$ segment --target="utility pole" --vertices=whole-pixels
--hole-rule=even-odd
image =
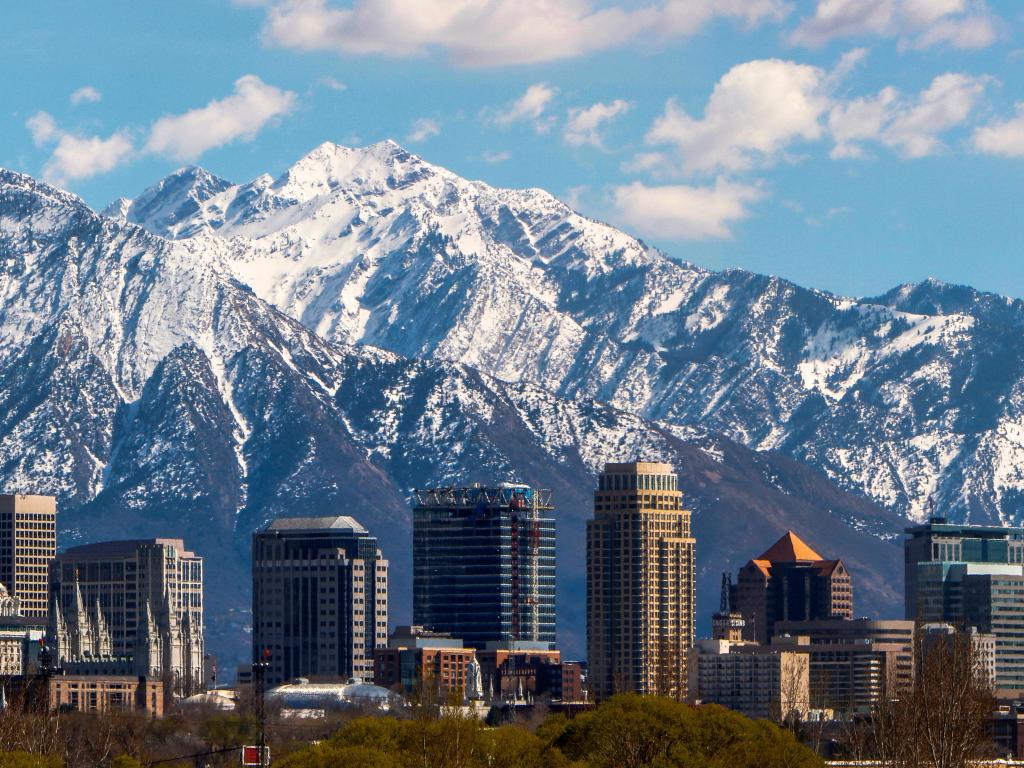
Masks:
[[[259,752],[260,768],[269,768],[270,764],[266,741],[265,722],[266,673],[269,667],[270,649],[266,648],[263,652],[262,658],[254,662],[252,668],[255,700],[254,704],[257,718],[259,733]]]

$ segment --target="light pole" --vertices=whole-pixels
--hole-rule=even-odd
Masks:
[[[252,668],[255,700],[254,704],[256,713],[259,731],[259,752],[260,768],[269,768],[265,729],[265,701],[266,673],[269,667],[269,661],[271,656],[270,649],[266,647],[263,651],[262,658],[254,661]]]

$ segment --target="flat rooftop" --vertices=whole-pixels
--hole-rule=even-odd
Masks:
[[[300,517],[284,517],[275,519],[263,530],[270,531],[281,531],[298,532],[331,530],[340,531],[350,531],[354,533],[367,533],[366,529],[353,517],[339,515],[337,516]]]
[[[174,548],[180,558],[197,558],[194,552],[187,550],[182,539],[172,538],[148,538],[99,542],[71,547],[62,552],[58,556],[64,558],[80,558],[84,559],[114,557],[132,557],[139,548],[147,545],[168,546]]]

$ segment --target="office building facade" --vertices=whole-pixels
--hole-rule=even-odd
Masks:
[[[773,641],[786,636],[808,638],[810,701],[811,709],[830,709],[837,713],[865,713],[882,700],[886,693],[911,684],[914,672],[914,622],[902,620],[875,620],[861,618],[850,620],[837,619],[808,621],[776,622]]]
[[[203,560],[178,539],[157,538],[140,540],[112,541],[73,547],[56,556],[50,566],[50,608],[47,635],[56,662],[62,667],[86,674],[99,670],[168,679],[171,694],[187,696],[203,690],[204,623]]]
[[[685,698],[687,657],[694,640],[695,602],[695,543],[691,530],[691,513],[683,508],[677,477],[670,466],[661,462],[607,463],[599,478],[593,519],[587,523],[587,595],[588,677],[591,696],[598,700],[618,692],[654,693]]]
[[[53,496],[27,495],[0,495],[0,583],[4,584],[12,596],[19,599],[22,615],[31,618],[46,619],[49,605],[48,566],[56,552],[56,502]]]
[[[276,685],[301,677],[373,679],[375,650],[387,646],[388,598],[388,565],[375,538],[353,518],[346,516],[278,518],[253,536],[252,568],[253,580],[253,659],[268,658],[267,684]]]
[[[995,685],[999,696],[1016,697],[1024,693],[1024,614],[1019,607],[1024,604],[1024,530],[997,526],[956,525],[941,518],[933,518],[927,523],[908,528],[905,548],[906,618],[926,623],[947,622],[964,629],[974,628],[979,634],[995,636]]]
[[[810,691],[810,664],[806,638],[794,638],[764,646],[745,641],[735,642],[728,640],[699,640],[691,652],[689,668],[689,697],[692,702],[719,704],[752,718],[783,722],[794,717],[802,718],[809,711]]]
[[[836,618],[850,619],[853,615],[853,589],[850,574],[841,560],[825,560],[793,532],[788,531],[766,551],[746,564],[740,571],[732,596],[732,608],[740,613],[744,621],[744,639],[767,645],[774,632],[775,623],[781,621],[803,621]]]
[[[516,484],[502,484],[494,487],[436,488],[415,491],[417,502],[413,512],[413,623],[459,637],[472,647],[482,648],[491,641],[555,642],[555,522],[550,492]]]

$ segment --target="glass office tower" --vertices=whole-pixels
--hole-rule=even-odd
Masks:
[[[550,491],[509,483],[492,487],[440,488],[418,490],[413,522],[414,623],[463,639],[469,645],[482,649],[491,641],[555,642],[555,522]]]
[[[1009,527],[952,524],[941,518],[932,518],[928,523],[908,528],[905,543],[905,618],[926,622],[947,622],[966,627],[976,627],[979,632],[995,635],[996,688],[1002,693],[1017,695],[1024,693],[1024,530]]]

